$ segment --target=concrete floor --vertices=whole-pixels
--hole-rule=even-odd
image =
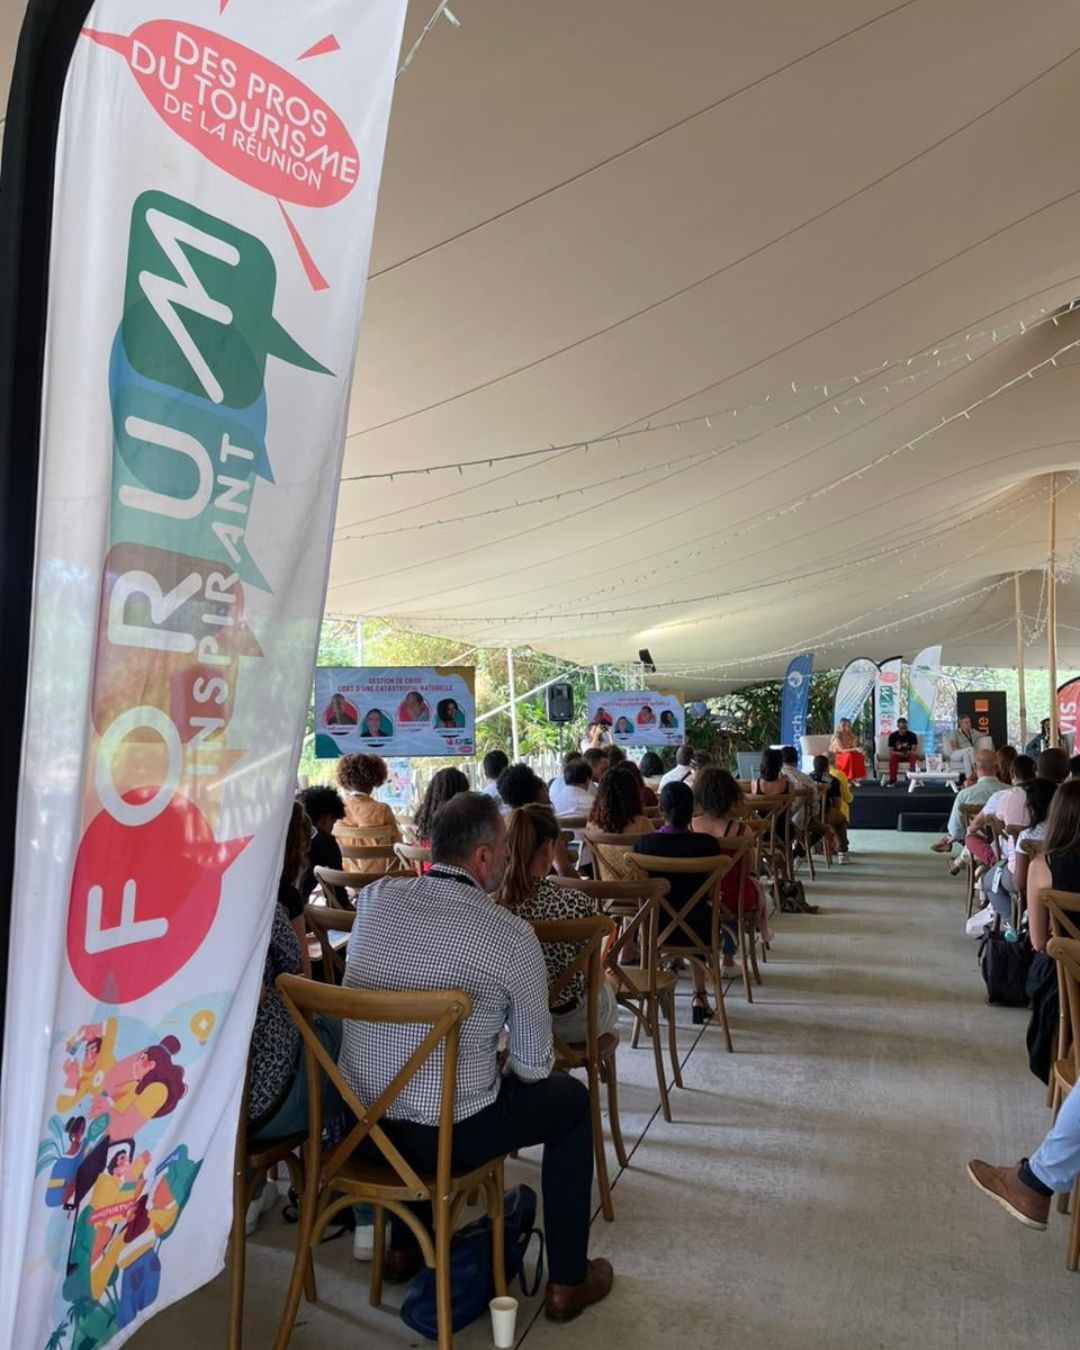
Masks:
[[[685,995],[678,1009],[686,1091],[673,1090],[673,1124],[660,1118],[650,1051],[620,1051],[622,1124],[633,1157],[614,1187],[615,1223],[594,1220],[592,1250],[614,1261],[617,1288],[608,1302],[565,1327],[545,1322],[537,1299],[522,1305],[517,1332],[527,1350],[602,1350],[609,1346],[729,1347],[733,1350],[941,1350],[955,1348],[1054,1350],[1078,1343],[1080,1277],[1064,1270],[1066,1220],[1055,1214],[1047,1234],[1030,1233],[977,1193],[963,1171],[972,1155],[1005,1162],[1034,1149],[1048,1124],[1043,1088],[1028,1072],[1024,1044],[1027,1013],[986,1005],[971,943],[964,937],[961,895],[921,835],[859,832],[852,863],[808,885],[821,914],[783,917],[756,1002],[748,1008],[738,986],[728,994],[736,1053],[724,1054],[718,1029],[693,1029]],[[367,1306],[365,1273],[343,1238],[324,1247],[317,1258],[320,1302],[302,1306],[290,1346],[295,1350],[420,1345],[389,1306],[374,1311]],[[274,1212],[249,1244],[246,1345],[264,1350],[276,1329],[295,1231]],[[223,1278],[158,1316],[128,1343],[136,1350],[184,1350],[225,1345],[225,1284]],[[480,1321],[456,1338],[461,1350],[491,1345],[489,1326]],[[538,1182],[537,1158],[526,1155],[510,1166],[510,1177]]]

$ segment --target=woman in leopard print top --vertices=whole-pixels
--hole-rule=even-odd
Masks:
[[[555,885],[549,878],[561,829],[549,805],[531,804],[511,811],[508,823],[509,858],[498,901],[529,922],[552,921],[596,916],[595,901],[580,891]],[[566,1043],[582,1043],[586,1037],[587,989],[585,974],[579,970],[561,992],[558,1006],[552,1009],[552,1028]],[[543,948],[550,988],[576,957],[578,949],[574,943],[546,943]],[[618,1006],[611,986],[605,983],[598,998],[598,1032],[602,1035],[614,1029],[618,1018]]]

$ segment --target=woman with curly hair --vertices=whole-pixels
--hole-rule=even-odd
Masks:
[[[400,841],[401,835],[392,809],[372,796],[375,790],[386,782],[388,774],[386,762],[378,755],[352,754],[341,757],[338,762],[337,775],[345,806],[345,817],[334,824],[333,833],[340,841],[359,846],[370,846],[387,842],[385,837],[365,836],[365,830],[391,830],[390,843]],[[365,860],[345,859],[345,870],[361,873],[381,873],[387,869],[381,859]]]
[[[435,773],[429,783],[420,805],[413,818],[413,827],[416,838],[421,846],[429,847],[432,825],[439,809],[454,797],[470,790],[468,779],[462,771],[452,766],[442,768]],[[425,865],[425,872],[429,865]]]
[[[653,832],[653,822],[645,815],[640,784],[636,776],[621,765],[608,771],[598,784],[587,828],[592,832],[615,834],[641,834]]]

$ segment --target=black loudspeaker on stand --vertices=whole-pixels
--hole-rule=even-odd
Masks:
[[[572,687],[568,682],[560,681],[548,685],[545,690],[545,709],[548,719],[553,723],[564,725],[572,721],[574,716],[574,696]]]

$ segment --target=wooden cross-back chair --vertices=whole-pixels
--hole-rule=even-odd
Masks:
[[[816,880],[816,871],[814,861],[812,823],[816,818],[819,796],[816,785],[814,789],[793,786],[792,795],[796,803],[788,817],[788,826],[791,848],[797,843],[801,843],[812,880]],[[802,823],[796,827],[793,816],[801,804],[802,811]],[[795,857],[793,851],[790,856],[792,874],[794,871]]]
[[[827,822],[826,817],[828,813],[828,797],[830,786],[829,782],[822,782],[817,785],[816,789],[818,817],[826,828],[817,843],[811,847],[811,851],[820,845],[827,869],[831,869],[833,862],[833,833]]]
[[[1050,931],[1053,937],[1075,940],[1080,939],[1080,893],[1047,889],[1040,893],[1039,900],[1048,913]],[[1068,1013],[1068,1001],[1060,963],[1057,967],[1057,981],[1059,1001],[1059,1016],[1055,1055],[1055,1062],[1065,1060],[1073,1053],[1072,1028]],[[1047,1100],[1055,1119],[1060,1105],[1062,1094],[1057,1078],[1052,1072]]]
[[[964,864],[965,882],[965,899],[966,917],[970,918],[974,911],[974,905],[976,893],[976,870],[978,865],[976,860],[969,852]],[[968,804],[970,805],[960,805],[959,810],[963,825],[965,837],[969,830],[971,823],[983,810],[982,805]]]
[[[661,1041],[661,1014],[667,1017],[670,1063],[675,1086],[683,1087],[675,1028],[674,995],[679,976],[669,969],[662,969],[656,942],[660,902],[670,889],[667,880],[643,878],[630,881],[584,880],[549,878],[554,885],[579,890],[596,899],[603,913],[616,922],[617,929],[603,962],[615,989],[617,1002],[635,1016],[632,1045],[636,1050],[642,1026],[652,1041],[658,1091],[665,1121],[672,1119]]]
[[[628,860],[633,851],[633,847],[640,835],[604,833],[586,830],[583,834],[583,843],[589,850],[597,879],[611,881],[632,879],[634,875]]]
[[[1059,985],[1063,986],[1070,1029],[1071,1048],[1068,1055],[1055,1061],[1052,1075],[1062,1098],[1080,1089],[1077,1085],[1080,1080],[1080,941],[1076,938],[1053,937],[1047,945],[1047,952],[1057,963]],[[1074,1179],[1069,1198],[1063,1195],[1059,1197],[1059,1208],[1064,1208],[1061,1202],[1071,1198],[1072,1216],[1067,1246],[1066,1260],[1067,1270],[1076,1271],[1080,1266],[1080,1175]]]
[[[312,1267],[313,1255],[327,1226],[343,1209],[363,1201],[375,1209],[375,1241],[368,1302],[378,1307],[382,1296],[387,1211],[406,1224],[415,1236],[426,1264],[435,1271],[439,1350],[453,1347],[450,1271],[451,1240],[455,1219],[472,1191],[483,1191],[492,1223],[492,1269],[496,1295],[505,1295],[503,1157],[496,1158],[469,1172],[455,1176],[451,1166],[454,1108],[460,1029],[472,1010],[471,998],[464,991],[382,992],[339,989],[282,974],[275,984],[301,1034],[308,1093],[308,1128],[296,1255],[281,1323],[273,1345],[275,1350],[285,1350],[293,1328],[302,1289]],[[312,1024],[316,1014],[357,1022],[426,1029],[415,1049],[379,1095],[369,1103],[361,1101],[322,1044]],[[405,1158],[382,1127],[385,1115],[419,1070],[441,1056],[441,1078],[436,1171],[419,1172]],[[322,1148],[322,1073],[337,1090],[354,1120],[340,1141]],[[434,1236],[409,1206],[430,1203]],[[366,1157],[357,1156],[357,1148],[366,1143]]]
[[[732,858],[724,854],[694,858],[668,858],[636,853],[631,855],[633,866],[650,878],[661,878],[669,881],[669,894],[661,898],[658,916],[657,951],[661,956],[680,957],[697,962],[705,969],[713,984],[718,1017],[728,1052],[733,1049],[720,969],[720,950],[716,915],[722,878],[733,865]],[[699,901],[708,901],[712,911],[710,940],[703,940],[689,923],[689,917]],[[684,902],[676,904],[670,896],[671,878],[690,875],[703,877],[701,882]]]
[[[327,906],[308,904],[304,911],[305,924],[318,940],[322,971],[322,982],[331,985],[340,985],[345,972],[345,945],[338,947],[331,940],[331,933],[351,933],[356,917],[355,910],[332,909]]]
[[[735,874],[737,908],[734,913],[727,909],[722,899],[723,879],[716,893],[716,902],[713,907],[714,928],[713,945],[721,943],[723,929],[727,928],[735,939],[739,950],[744,991],[748,1002],[753,1002],[751,979],[760,986],[762,982],[757,959],[758,930],[757,926],[758,908],[756,896],[751,908],[746,907],[746,894],[757,849],[757,834],[749,831],[744,835],[717,837],[716,841],[723,854],[730,859],[730,871]]]
[[[770,797],[747,793],[741,806],[735,811],[765,821],[759,856],[766,869],[773,892],[775,905],[779,908],[781,896],[780,891],[781,885],[792,880],[793,874],[791,847],[791,811],[786,809],[794,804],[794,795],[788,793]]]
[[[334,827],[334,836],[342,847],[348,846],[392,846],[399,838],[399,832],[396,825],[356,827],[340,820]]]
[[[423,874],[423,864],[431,862],[431,852],[430,847],[417,844],[399,843],[393,846],[394,853],[402,869],[410,871],[415,875],[419,876]]]
[[[229,1296],[227,1342],[228,1350],[242,1350],[246,1261],[246,1213],[270,1168],[282,1162],[286,1164],[293,1187],[301,1194],[304,1186],[304,1171],[300,1153],[307,1140],[306,1131],[258,1143],[248,1141],[250,1061],[245,1076],[234,1153],[232,1198],[233,1208],[229,1250]],[[317,1295],[313,1270],[309,1268],[304,1277],[304,1292],[309,1302],[313,1302]]]
[[[611,919],[599,916],[531,923],[541,944],[568,943],[578,947],[574,959],[549,988],[549,1008],[557,1008],[576,974],[584,974],[587,987],[587,1030],[584,1042],[568,1044],[553,1032],[556,1068],[565,1070],[584,1069],[587,1073],[596,1177],[604,1219],[611,1222],[614,1216],[600,1108],[600,1084],[606,1085],[610,1127],[616,1155],[620,1168],[629,1165],[619,1119],[616,1062],[619,1035],[617,1030],[598,1035],[598,998],[604,979],[601,961],[601,950],[613,927]]]

